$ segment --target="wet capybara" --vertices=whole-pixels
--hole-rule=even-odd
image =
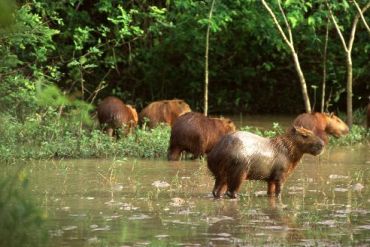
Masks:
[[[301,127],[291,127],[286,133],[271,139],[262,137],[245,131],[238,131],[224,136],[214,147],[208,155],[207,160],[208,167],[215,179],[215,183],[213,191],[214,197],[219,198],[227,191],[227,195],[232,198],[236,198],[238,191],[243,180],[265,180],[268,184],[267,195],[280,197],[282,187],[288,176],[297,165],[305,152],[316,156],[321,153],[325,143],[311,131]]]
[[[148,121],[148,128],[152,128],[156,127],[159,123],[165,123],[172,126],[177,117],[183,114],[191,111],[191,109],[187,103],[183,100],[177,99],[167,100],[156,101],[151,103],[142,110],[139,115],[140,123],[144,123],[146,118]]]
[[[326,145],[329,141],[328,134],[333,136],[338,137],[345,135],[349,133],[349,129],[346,123],[332,113],[322,113],[316,112],[314,113],[304,113],[299,115],[294,119],[293,124],[295,126],[300,126],[307,129],[311,130],[315,134],[321,138]]]
[[[209,153],[222,136],[228,133],[235,131],[235,125],[230,119],[222,118],[213,118],[207,117],[200,113],[190,112],[177,118],[173,125],[171,130],[170,143],[168,151],[168,160],[180,160],[182,150],[193,154],[194,158],[197,158],[201,155]]]
[[[124,131],[126,134],[130,132],[136,127],[137,123],[137,112],[135,117],[136,110],[131,106],[126,105],[119,99],[117,97],[109,96],[104,99],[97,107],[97,114],[99,122],[103,129],[107,132],[110,137],[114,136],[118,137],[117,128],[124,128]]]

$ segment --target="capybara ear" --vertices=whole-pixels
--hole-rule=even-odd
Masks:
[[[334,112],[330,112],[329,115],[330,119],[331,118],[334,116]]]

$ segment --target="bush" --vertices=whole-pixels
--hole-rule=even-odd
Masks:
[[[37,247],[46,245],[47,233],[43,227],[44,217],[41,210],[35,206],[35,203],[29,198],[31,198],[27,191],[28,180],[24,173],[20,172],[18,174],[5,178],[0,176],[0,246],[12,247],[31,246]]]

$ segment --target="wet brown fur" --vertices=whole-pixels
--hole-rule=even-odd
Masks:
[[[201,155],[209,153],[222,136],[228,133],[235,131],[235,125],[230,119],[224,118],[213,118],[207,117],[200,113],[190,112],[181,116],[175,121],[171,131],[170,143],[168,151],[168,160],[179,160],[182,152],[185,151],[193,154],[194,158],[197,158]]]
[[[97,114],[99,122],[103,129],[103,130],[107,132],[109,136],[114,136],[118,137],[117,128],[124,128],[124,132],[125,134],[129,133],[133,131],[137,124],[137,114],[135,109],[131,106],[126,105],[119,99],[113,96],[109,96],[104,99],[97,107]]]
[[[333,136],[338,137],[348,134],[349,130],[348,126],[339,118],[333,114],[314,112],[316,113],[304,113],[297,116],[293,122],[293,125],[303,127],[312,131],[318,136],[327,144],[329,141],[328,134]]]
[[[225,135],[215,146],[208,156],[208,167],[215,179],[213,194],[216,198],[222,197],[225,192],[232,198],[236,197],[241,185],[244,180],[265,180],[268,184],[267,192],[269,196],[279,196],[283,185],[287,178],[295,168],[305,152],[314,155],[318,155],[322,150],[325,143],[311,131],[300,127],[293,127],[283,135],[270,139],[261,137],[248,132],[239,131],[231,134]]]
[[[149,120],[148,127],[152,128],[156,126],[160,123],[165,123],[171,126],[176,119],[183,114],[191,111],[191,109],[187,103],[183,100],[177,99],[167,100],[156,101],[151,103],[142,110],[139,115],[140,123],[144,123],[146,118]]]

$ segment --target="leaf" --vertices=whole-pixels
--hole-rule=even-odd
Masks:
[[[311,26],[315,26],[315,22],[316,22],[314,17],[313,16],[309,16],[307,20],[308,25]]]
[[[288,16],[287,18],[291,24],[293,29],[295,27],[296,27],[298,22],[297,18],[293,16]]]

